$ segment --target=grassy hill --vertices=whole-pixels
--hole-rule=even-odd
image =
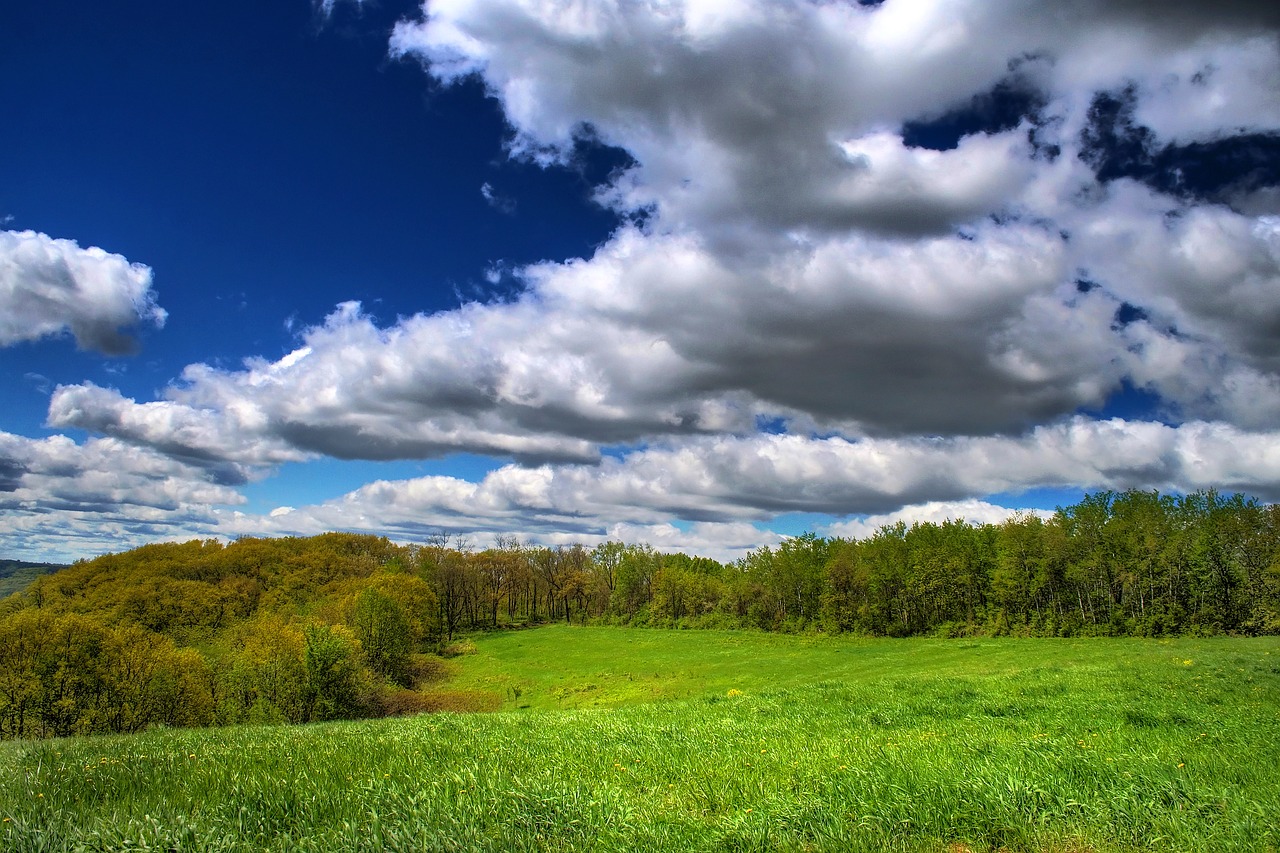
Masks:
[[[312,725],[152,731],[133,736],[0,743],[0,847],[14,851],[89,849],[258,850],[625,850],[1038,851],[1273,851],[1280,845],[1280,638],[1192,640],[865,640],[722,632],[669,632],[556,626],[475,637],[459,647],[439,692],[487,693],[507,711]]]
[[[33,581],[40,576],[58,571],[67,566],[55,564],[35,563],[13,560],[0,560],[0,598],[4,598],[13,593],[22,591]]]

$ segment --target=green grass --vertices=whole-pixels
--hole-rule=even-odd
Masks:
[[[474,637],[476,652],[453,659],[459,674],[441,688],[502,694],[504,712],[309,726],[149,732],[142,735],[0,745],[0,850],[365,850],[978,851],[1272,851],[1280,842],[1280,639],[877,641],[732,633],[558,627]]]

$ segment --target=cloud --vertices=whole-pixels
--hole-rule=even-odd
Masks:
[[[50,401],[48,425],[55,428],[75,427],[106,435],[148,450],[183,465],[204,470],[216,481],[228,485],[242,485],[250,479],[252,470],[285,462],[305,460],[309,455],[282,442],[263,435],[262,424],[257,414],[242,407],[231,407],[217,412],[169,402],[138,403],[121,395],[118,391],[86,383],[81,385],[56,387]]]
[[[453,0],[425,5],[423,19],[398,24],[392,39],[393,54],[416,57],[444,83],[477,74],[501,103],[515,133],[514,151],[547,163],[570,158],[577,139],[596,139],[627,150],[637,164],[602,195],[623,211],[656,207],[663,222],[723,236],[744,225],[755,232],[832,229],[855,225],[914,233],[992,212],[1029,169],[1008,141],[971,138],[968,151],[907,163],[892,138],[905,121],[944,113],[1014,77],[1056,99],[1089,98],[1096,89],[1134,83],[1144,88],[1140,114],[1177,139],[1276,126],[1274,14],[1258,4],[1238,4],[1222,15],[1199,4],[1082,3],[1056,6],[1025,0],[882,4],[740,2],[710,12],[703,3],[610,2],[571,7],[551,0]],[[1176,111],[1184,85],[1209,90],[1193,102],[1223,105]]]
[[[486,202],[494,209],[504,214],[510,215],[515,213],[516,209],[516,201],[509,197],[500,194],[494,189],[490,183],[486,182],[481,185],[481,193]]]
[[[586,136],[627,150],[638,163],[602,195],[621,210],[659,208],[664,221],[686,223],[708,235],[729,237],[736,226],[825,230],[858,222],[892,230],[936,230],[952,216],[980,215],[1002,187],[1017,182],[1017,169],[985,173],[967,165],[977,159],[1009,154],[1008,146],[975,142],[973,152],[931,160],[912,173],[890,138],[872,146],[877,131],[996,83],[1007,72],[1005,56],[969,50],[963,38],[923,31],[889,7],[877,12],[852,4],[742,2],[710,13],[704,4],[603,3],[570,8],[557,3],[450,2],[430,5],[422,22],[401,22],[392,38],[393,53],[421,58],[433,75],[447,83],[477,73],[500,100],[516,134],[512,150],[546,163],[570,158],[576,139]],[[918,197],[915,215],[875,217],[877,204],[901,210],[895,187]],[[950,174],[937,189],[926,177]]]
[[[909,527],[917,523],[943,524],[949,521],[961,521],[976,525],[990,524],[999,525],[1013,518],[1030,516],[1051,517],[1053,513],[1042,510],[1017,510],[975,499],[956,501],[933,501],[913,506],[909,506],[893,512],[837,522],[827,525],[821,532],[826,536],[860,540],[873,536],[884,527],[902,523]]]
[[[62,435],[35,440],[0,432],[0,470],[5,471],[0,505],[7,511],[41,512],[51,510],[97,511],[100,507],[138,507],[169,511],[188,505],[239,504],[245,499],[233,488],[211,480],[203,471],[154,452],[130,446],[111,438],[91,438],[81,445]]]
[[[461,451],[513,457],[527,463],[598,460],[600,445],[624,445],[660,437],[751,433],[758,417],[782,417],[796,430],[858,436],[1013,434],[1103,403],[1124,383],[1154,390],[1185,416],[1262,427],[1280,411],[1274,371],[1271,298],[1275,262],[1274,233],[1225,210],[1189,215],[1170,228],[1112,205],[1106,220],[1082,220],[1070,240],[1036,225],[982,223],[959,235],[904,242],[860,234],[773,253],[766,265],[728,265],[693,238],[623,229],[590,260],[539,264],[523,271],[529,289],[514,303],[470,305],[433,315],[415,315],[381,329],[354,304],[343,305],[321,325],[304,331],[302,348],[277,361],[250,360],[240,371],[193,364],[162,402],[140,404],[91,385],[60,387],[51,401],[49,425],[88,429],[175,455],[253,466],[323,455],[349,459],[426,458]],[[1071,261],[1078,246],[1094,255],[1091,272],[1111,286],[1083,289],[1073,280],[1082,269]],[[1251,307],[1243,311],[1230,297],[1234,290]]]
[[[136,342],[121,330],[145,323],[163,326],[167,313],[155,303],[151,269],[95,247],[82,249],[73,241],[53,238],[33,231],[1,231],[0,236],[0,347],[70,332],[79,347],[113,356],[128,354],[136,350]]]
[[[332,15],[334,11],[340,3],[349,2],[353,3],[358,8],[363,6],[365,0],[312,0],[315,6],[320,15],[327,19]]]
[[[819,531],[827,535],[862,536],[889,522],[954,518],[997,523],[1013,511],[969,496],[1063,486],[1086,489],[1242,490],[1272,501],[1280,497],[1280,433],[1246,432],[1224,424],[1196,422],[1175,427],[1151,422],[1077,419],[1018,437],[847,439],[770,435],[704,437],[634,451],[593,466],[577,464],[507,465],[474,482],[446,476],[374,482],[327,502],[254,514],[234,509],[244,499],[234,490],[211,481],[207,472],[110,439],[93,439],[80,446],[61,436],[40,441],[0,435],[6,492],[0,493],[0,532],[32,554],[36,542],[53,539],[59,526],[69,535],[96,530],[125,548],[156,539],[238,535],[307,535],[335,529],[374,532],[402,541],[419,541],[438,531],[464,536],[481,546],[512,533],[534,544],[596,543],[614,538],[733,560],[749,549],[780,541],[767,523],[781,512],[821,513],[854,519],[834,522]]]
[[[843,536],[889,519],[928,520],[962,517],[977,523],[1002,520],[1014,511],[968,497],[1063,486],[1094,490],[1153,489],[1180,493],[1206,488],[1238,489],[1272,499],[1280,498],[1280,433],[1247,433],[1223,424],[1192,423],[1174,427],[1157,423],[1079,418],[1053,427],[1040,427],[1024,437],[967,437],[951,439],[819,439],[777,435],[703,438],[639,451],[595,465],[504,466],[475,483],[447,476],[374,482],[327,503],[289,510],[268,520],[241,518],[247,532],[315,532],[336,527],[386,532],[394,537],[417,538],[438,530],[480,538],[514,533],[540,541],[582,540],[590,542],[645,530],[667,542],[680,541],[687,528],[671,524],[673,519],[700,525],[700,536],[735,531],[716,546],[722,554],[733,537],[751,547],[777,540],[776,534],[753,527],[781,513],[801,512],[873,518],[837,523],[829,529]]]
[[[241,505],[246,500],[236,489],[213,480],[206,471],[176,461],[161,454],[108,438],[90,438],[81,445],[62,435],[38,440],[0,432],[0,536],[9,554],[24,554],[43,559],[66,560],[135,547],[149,541],[212,535],[218,523],[213,507]]]

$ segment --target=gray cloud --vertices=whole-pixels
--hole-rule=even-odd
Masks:
[[[26,472],[24,466],[17,460],[9,458],[0,457],[0,492],[14,492],[20,487],[22,475]]]
[[[1144,27],[1168,31],[1180,39],[1194,39],[1209,31],[1220,30],[1250,32],[1280,31],[1280,9],[1266,0],[1223,0],[1209,7],[1194,0],[1172,0],[1155,4],[1138,0],[1091,0],[1091,2],[1072,4],[1080,8],[1081,14],[1094,15],[1101,21],[1130,22]]]

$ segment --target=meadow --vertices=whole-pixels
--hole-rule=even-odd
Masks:
[[[226,851],[538,850],[801,851],[1244,851],[1280,851],[1280,638],[880,640],[735,632],[558,627],[476,635],[455,648],[435,689],[499,711],[308,725],[150,731],[135,735],[0,743],[0,847],[6,851],[121,850]]]

